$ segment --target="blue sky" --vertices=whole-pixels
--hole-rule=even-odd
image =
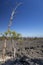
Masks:
[[[0,0],[0,32],[4,32],[7,31],[10,18],[11,13],[12,11],[15,7],[17,3],[22,2],[22,4],[18,9],[17,7],[16,13],[12,22],[12,26],[10,28],[11,30],[15,30],[17,32],[21,33],[22,35],[28,37],[26,36],[31,37],[35,37],[35,36],[39,37],[43,37],[43,0]]]

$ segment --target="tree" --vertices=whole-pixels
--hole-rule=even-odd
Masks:
[[[17,33],[14,31],[12,31],[12,38],[15,39],[16,39]]]
[[[9,32],[4,32],[4,33],[7,38],[8,33]]]
[[[7,38],[7,34],[9,33],[5,32],[4,33],[0,33],[2,41],[3,39],[4,41],[2,53],[2,57],[4,61],[4,59],[6,54],[6,50]]]
[[[22,35],[19,33],[17,35],[17,39],[20,44],[21,45],[22,45],[23,39]]]
[[[6,52],[6,38],[4,34],[2,33],[1,32],[2,38],[3,41],[4,39],[3,49],[2,56],[3,60],[4,60]]]
[[[15,40],[16,42],[19,38],[20,40],[21,34],[18,33],[14,31],[12,31],[12,45],[13,57],[15,57],[16,49],[16,43]]]

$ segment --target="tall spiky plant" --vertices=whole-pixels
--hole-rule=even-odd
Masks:
[[[8,31],[7,29],[9,35],[10,31],[9,31],[12,24],[12,21],[15,15],[17,8],[23,3],[18,3],[14,9],[13,10],[11,14],[10,20],[8,26]],[[6,49],[6,47],[3,51],[4,53],[5,55],[5,52],[4,52]],[[5,43],[8,43],[6,41],[8,40],[4,39],[6,40]],[[13,47],[13,49],[14,49],[14,48]],[[4,56],[4,55],[3,54],[3,56]]]
[[[13,16],[14,18],[17,8],[23,3],[18,3],[15,8],[16,9],[12,9],[14,10],[12,11],[9,23],[8,27],[8,31],[9,31],[12,24]],[[14,47],[12,44],[13,48],[12,46],[13,49],[13,53],[14,51]],[[13,54],[13,58],[15,55],[16,54]],[[11,43],[13,44],[13,42]],[[15,35],[16,35],[16,34],[15,33]]]

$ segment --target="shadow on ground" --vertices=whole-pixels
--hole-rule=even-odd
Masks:
[[[18,58],[15,60],[8,60],[4,63],[0,65],[43,65],[43,60],[39,59],[31,59],[25,56],[22,57],[18,59]]]

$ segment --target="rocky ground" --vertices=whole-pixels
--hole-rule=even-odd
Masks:
[[[22,56],[24,57],[20,57],[19,59],[17,58],[16,60],[12,59],[14,60],[9,60],[2,64],[0,65],[43,65],[43,60],[41,59],[30,59],[30,58],[26,56]]]
[[[43,65],[43,39],[24,39],[24,40],[20,42],[15,40],[14,42],[14,40],[12,41],[14,45],[14,46],[16,49],[16,59],[14,60],[9,60],[7,61],[3,64],[1,65]],[[8,40],[7,43],[6,54],[11,56],[12,54],[12,45],[11,40]],[[0,41],[0,55],[2,54],[1,50],[2,51],[4,41]]]

